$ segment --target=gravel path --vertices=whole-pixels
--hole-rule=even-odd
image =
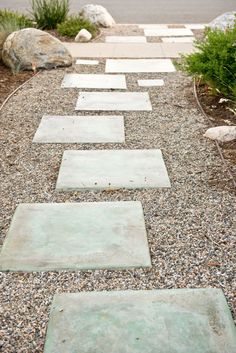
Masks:
[[[133,91],[147,91],[137,86],[137,79],[154,78],[164,78],[166,86],[149,89],[153,108],[153,112],[125,112],[126,143],[122,145],[115,144],[97,145],[42,145],[32,144],[33,137],[43,114],[62,114],[76,115],[74,109],[78,93],[78,89],[59,89],[65,70],[43,72],[14,96],[4,109],[0,117],[1,131],[1,211],[3,216],[1,230],[2,240],[4,238],[17,203],[25,202],[61,202],[139,200],[143,205],[153,267],[149,269],[140,269],[125,271],[105,271],[30,273],[1,273],[1,293],[3,305],[2,318],[2,336],[0,346],[4,353],[42,353],[50,307],[53,295],[57,292],[75,292],[79,291],[200,287],[222,287],[233,312],[233,295],[236,288],[233,276],[235,265],[233,237],[233,219],[235,212],[235,197],[213,142],[207,140],[202,136],[207,124],[198,111],[193,97],[191,80],[181,73],[161,74],[127,74],[128,90]],[[54,191],[63,150],[70,149],[152,148],[161,148],[163,152],[172,185],[172,189],[142,190],[122,190],[106,192],[82,192],[66,193]],[[99,67],[84,67],[80,72],[104,72],[104,60]],[[66,72],[75,71],[67,68]]]
[[[145,36],[144,33],[144,29],[139,28],[139,25],[130,25],[118,24],[113,27],[109,28],[103,28],[97,38],[95,38],[92,42],[97,43],[101,42],[104,43],[105,41],[105,37],[108,36]],[[154,36],[156,37],[146,37],[147,42],[154,43],[162,42],[161,37]],[[201,38],[204,32],[203,30],[192,30],[193,33],[196,38]],[[178,24],[180,25],[168,25],[168,28],[184,28],[186,27],[182,24]]]

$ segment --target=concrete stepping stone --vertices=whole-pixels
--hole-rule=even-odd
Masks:
[[[185,24],[185,26],[184,24],[185,28],[193,29],[194,30],[205,29],[206,26],[207,28],[207,24]]]
[[[151,87],[160,86],[164,86],[164,80],[162,79],[148,79],[150,80],[146,79],[148,80],[138,80],[138,85],[141,87]]]
[[[44,353],[83,353],[87,352],[118,353],[191,353],[235,353],[236,343],[235,327],[223,293],[220,289],[208,288],[210,289],[184,289],[132,291],[66,293],[56,294],[53,299],[47,333]]]
[[[147,267],[151,266],[149,251],[147,240],[142,207],[140,202],[87,202],[83,203],[70,203],[20,204],[15,211],[8,234],[3,246],[0,261],[0,269],[4,271],[26,271],[71,270],[105,269],[114,268],[122,268]]]
[[[164,29],[168,28],[168,24],[141,24],[137,26],[141,29]]]
[[[99,65],[99,61],[97,60],[91,60],[93,59],[89,60],[77,59],[76,61],[76,65],[90,65],[94,66]]]
[[[125,141],[124,124],[124,120],[123,116],[43,116],[41,122],[33,140],[34,143],[110,143],[120,143]]]
[[[106,36],[105,41],[105,42],[110,43],[146,43],[147,41],[145,36]]]
[[[161,45],[166,57],[171,58],[181,58],[182,53],[183,54],[186,55],[196,52],[196,48],[195,48],[193,43],[166,43],[162,42]]]
[[[177,58],[181,57],[181,54],[188,54],[192,53],[192,47],[191,43],[182,43],[185,45],[180,45],[181,43],[173,43],[171,52],[162,45],[166,43],[133,43],[132,46],[128,43],[79,43],[63,42],[63,44],[69,51],[71,55],[75,58],[79,57],[88,58]]]
[[[95,74],[66,74],[62,82],[61,87],[64,88],[86,88],[109,89],[127,89],[126,80],[125,76],[123,75],[117,75]]]
[[[176,71],[175,67],[170,59],[107,59],[106,62],[106,69],[105,69],[107,73],[144,73],[159,72],[157,73],[164,72],[172,72]]]
[[[161,37],[168,36],[172,37],[179,36],[194,36],[193,32],[188,28],[150,28],[148,29],[144,29],[145,36],[152,36],[152,37],[156,36]]]
[[[77,102],[75,110],[86,111],[151,111],[152,108],[148,92],[80,92]]]
[[[196,37],[165,37],[161,38],[162,42],[173,43],[190,43],[194,42],[195,38]]]
[[[81,190],[104,190],[125,188],[129,189],[140,188],[147,188],[170,187],[170,183],[168,175],[162,155],[161,150],[68,150],[64,152],[56,186],[56,189],[64,191]]]

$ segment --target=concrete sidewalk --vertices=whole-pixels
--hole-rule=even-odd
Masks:
[[[130,43],[73,43],[65,42],[64,44],[68,49],[73,57],[88,58],[179,58],[180,54],[188,54],[193,52],[193,43],[139,43],[130,45]]]
[[[115,19],[117,23],[190,23],[209,22],[218,15],[228,11],[232,11],[236,9],[236,0],[197,0],[149,0],[144,3],[143,0],[131,0],[127,1],[123,0],[99,0],[98,4],[105,6]],[[30,1],[26,0],[0,0],[0,8],[10,8],[14,10],[25,11],[25,12],[30,9]],[[72,13],[79,12],[83,5],[88,4],[89,0],[70,0],[70,8]]]

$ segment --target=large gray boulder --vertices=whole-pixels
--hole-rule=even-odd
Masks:
[[[27,28],[29,29],[24,29],[11,33],[4,42],[2,52],[2,59],[4,63],[14,71],[23,70],[50,69],[58,67],[69,66],[72,64],[72,58],[69,52],[65,47],[58,39],[43,31],[33,28]]]
[[[107,27],[111,27],[115,25],[115,22],[111,15],[108,12],[103,6],[99,5],[88,4],[83,7],[81,11],[81,15],[92,23],[98,26]]]
[[[2,51],[4,43],[7,37],[6,33],[4,32],[0,32],[0,62],[2,58]]]
[[[224,31],[228,28],[233,28],[236,19],[235,14],[236,16],[236,12],[228,12],[221,15],[219,16],[212,21],[209,25],[210,28],[215,29],[219,29]]]

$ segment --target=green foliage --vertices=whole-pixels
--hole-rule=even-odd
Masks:
[[[181,67],[182,70],[195,77],[199,77],[214,90],[215,93],[220,93],[233,100],[236,101],[236,22],[233,29],[227,29],[225,32],[220,30],[207,30],[204,40],[196,42],[195,47],[196,45],[197,50],[195,53],[182,57],[183,61]]]
[[[8,35],[13,32],[24,28],[34,27],[32,22],[27,16],[5,9],[1,10],[0,8],[0,32],[6,34],[4,35]]]
[[[42,29],[54,29],[58,26],[57,25],[65,21],[69,11],[69,0],[31,0],[31,5],[32,9],[31,13],[33,16],[36,23],[37,21],[37,26]]]
[[[95,37],[98,30],[96,26],[89,21],[85,19],[81,16],[71,16],[65,21],[57,26],[58,33],[61,35],[71,37],[75,37],[81,29],[86,29],[91,33],[93,37]]]

